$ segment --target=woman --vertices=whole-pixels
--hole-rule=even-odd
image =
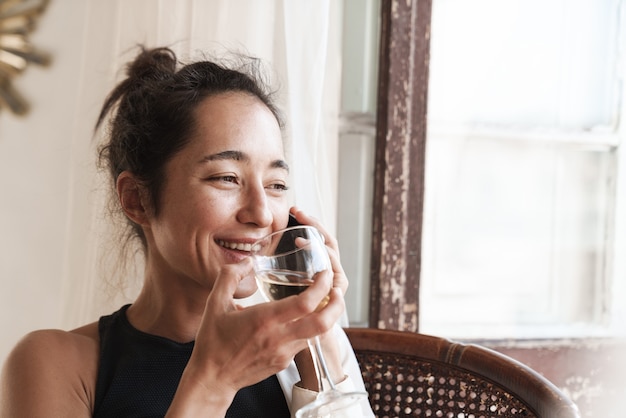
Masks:
[[[342,390],[364,389],[356,361],[344,334],[334,325],[344,310],[343,294],[348,284],[338,258],[337,243],[317,221],[288,204],[288,166],[284,158],[280,118],[269,96],[254,74],[228,69],[206,60],[179,67],[175,54],[167,48],[143,50],[127,68],[127,79],[119,84],[106,99],[97,126],[110,119],[108,142],[101,148],[100,157],[108,168],[119,205],[135,238],[139,239],[145,252],[145,275],[142,290],[133,303],[93,323],[71,331],[46,330],[30,333],[16,346],[3,367],[1,417],[151,417],[288,416],[315,398],[317,387],[316,375],[305,340],[320,333],[332,376]],[[252,295],[256,288],[247,251],[253,241],[287,225],[290,212],[301,223],[315,225],[326,236],[333,269],[300,295],[275,302],[242,307],[237,300]],[[331,297],[325,308],[316,309],[327,294]],[[364,415],[372,416],[367,406]]]

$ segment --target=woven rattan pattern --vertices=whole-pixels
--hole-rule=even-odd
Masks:
[[[381,418],[404,417],[412,416],[445,418],[536,417],[527,406],[503,389],[489,381],[459,369],[453,369],[448,365],[439,365],[432,361],[421,361],[412,356],[361,351],[356,353],[360,364],[364,365],[362,372],[366,388],[370,395],[370,402],[377,417]]]

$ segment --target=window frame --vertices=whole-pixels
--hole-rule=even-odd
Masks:
[[[381,25],[376,122],[376,148],[374,178],[372,249],[370,255],[370,292],[369,327],[419,331],[419,299],[421,264],[426,129],[426,103],[428,91],[428,74],[430,23],[432,0],[420,0],[410,4],[393,0],[382,0],[381,5]],[[603,320],[596,324],[581,326],[577,325],[560,332],[553,328],[548,332],[554,338],[583,337],[609,337],[622,335],[626,327],[626,309],[618,302],[626,296],[626,284],[617,278],[626,276],[626,260],[617,256],[626,250],[626,216],[618,214],[626,212],[626,149],[618,144],[624,144],[625,130],[619,122],[615,132],[569,133],[555,136],[551,133],[551,140],[563,141],[618,148],[617,162],[623,169],[617,170],[614,233],[611,237],[613,253],[608,256],[604,299],[607,304],[602,307]],[[546,133],[504,133],[525,140],[545,140]],[[626,117],[626,109],[622,105],[619,121]],[[621,91],[622,103],[626,103],[626,87]],[[502,130],[492,130],[484,133],[502,135]],[[398,117],[398,109],[404,111],[403,117]],[[392,181],[399,178],[403,181]]]

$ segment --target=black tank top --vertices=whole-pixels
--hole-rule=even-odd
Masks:
[[[108,316],[101,317],[99,321],[100,354],[93,418],[148,418],[164,416],[172,400],[184,369],[190,357],[195,342],[178,343],[168,339],[144,333],[131,326],[126,317],[126,311],[129,305],[125,305],[118,311]],[[242,389],[236,395],[225,416],[230,418],[241,417],[290,417],[288,407],[277,377],[274,375],[256,384]]]

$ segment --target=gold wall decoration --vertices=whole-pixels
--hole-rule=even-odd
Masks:
[[[29,40],[29,36],[34,30],[39,19],[45,10],[49,0],[0,0],[0,108],[6,108],[16,115],[25,115],[29,109],[28,103],[13,86],[13,80],[17,77],[27,68],[29,64],[48,65],[50,61],[49,55],[36,49]]]

